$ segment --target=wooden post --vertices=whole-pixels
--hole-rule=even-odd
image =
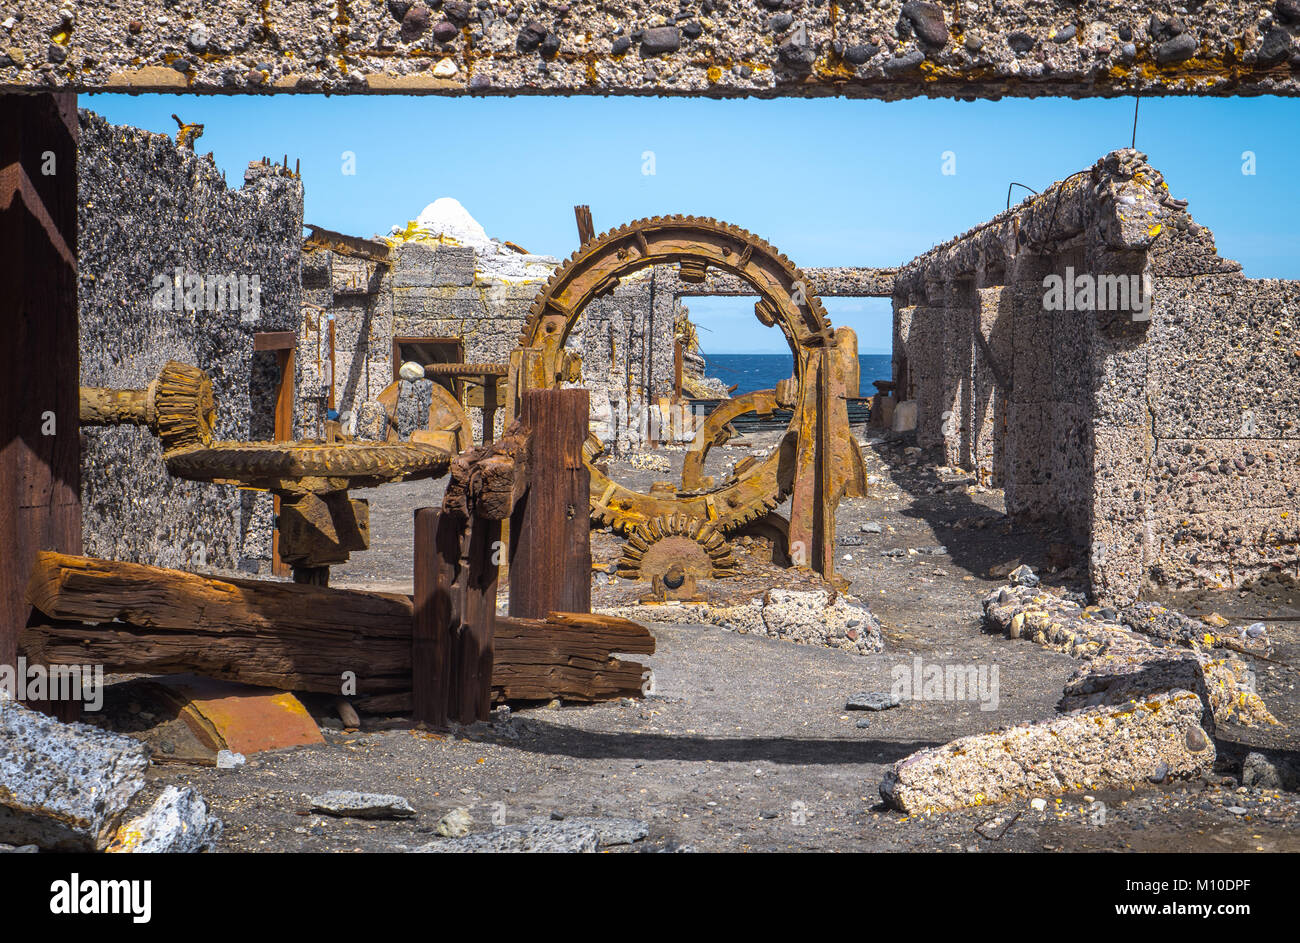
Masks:
[[[591,554],[590,549],[590,478],[582,458],[582,447],[588,433],[589,399],[586,389],[526,390],[522,395],[520,420],[531,436],[528,491],[510,516],[509,578],[510,584],[509,616],[519,618],[545,618],[552,612],[590,613]]]
[[[482,430],[481,443],[485,445],[493,443],[495,436],[495,419],[499,404],[498,397],[497,376],[485,375],[482,377],[483,385]]]
[[[586,205],[576,205],[574,208],[579,237],[580,245],[587,243],[595,237],[594,225],[590,207]]]
[[[5,560],[0,568],[0,665],[16,666],[18,633],[27,624],[30,608],[25,599],[26,584],[39,549],[81,553],[79,418],[79,352],[77,296],[77,156],[78,122],[75,94],[0,95],[0,241],[0,290],[4,297],[6,336],[0,347],[0,503],[0,546]],[[56,712],[67,720],[76,716],[78,704],[59,704]]]
[[[441,728],[453,723],[466,724],[489,718],[498,567],[492,562],[500,547],[500,521],[466,517],[426,507],[415,512],[415,572],[412,658],[413,718]]]
[[[682,395],[683,373],[683,358],[684,354],[682,344],[680,340],[674,340],[674,384],[675,402],[680,400]]]

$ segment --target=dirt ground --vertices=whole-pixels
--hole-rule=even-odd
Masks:
[[[1258,662],[1258,691],[1284,726],[1263,732],[1223,726],[1218,732],[1219,765],[1203,782],[1049,800],[1040,812],[1025,801],[943,815],[909,817],[883,808],[877,787],[887,766],[912,752],[968,734],[1050,717],[1076,661],[1031,643],[990,634],[980,627],[980,597],[1003,582],[989,569],[1024,561],[1040,572],[1045,584],[1080,588],[1071,548],[1063,535],[1016,527],[1002,513],[1001,494],[932,467],[920,454],[873,439],[863,448],[872,482],[870,497],[843,501],[837,516],[839,572],[884,624],[885,651],[866,657],[701,626],[651,624],[659,650],[644,659],[655,671],[656,692],[648,698],[595,705],[520,705],[489,723],[446,735],[415,728],[400,718],[364,718],[361,731],[345,732],[327,704],[308,702],[325,727],[326,745],[253,756],[238,770],[169,763],[155,769],[156,783],[192,783],[226,822],[221,848],[227,851],[392,851],[429,841],[438,818],[455,807],[468,808],[478,830],[496,822],[592,815],[639,818],[649,823],[651,837],[628,850],[764,851],[1010,850],[1300,851],[1300,796],[1240,787],[1240,758],[1250,748],[1294,754],[1300,747],[1300,706],[1294,669]],[[370,490],[373,548],[333,572],[332,585],[410,591],[412,510],[439,502],[442,483],[413,483]],[[997,666],[997,702],[917,700],[882,712],[845,711],[845,698],[858,691],[889,691],[895,666],[911,666],[915,657],[931,662]],[[1300,599],[1294,594],[1235,593],[1183,600],[1192,612],[1216,610],[1235,621],[1267,621],[1278,662],[1300,663]],[[415,818],[392,822],[334,819],[308,813],[308,798],[330,787],[399,794],[419,811]],[[706,597],[741,601],[769,587],[813,582],[763,562],[756,551],[743,562],[741,579],[704,585]],[[646,588],[595,572],[593,606],[631,601]],[[650,473],[612,462],[614,477],[644,486],[680,471],[681,451],[660,451],[675,464],[673,473]],[[771,432],[716,450],[709,463],[718,466],[771,444]],[[617,560],[619,540],[593,533],[594,563],[603,568]]]

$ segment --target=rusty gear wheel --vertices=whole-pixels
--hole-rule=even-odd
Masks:
[[[452,458],[447,451],[433,446],[410,443],[388,443],[366,442],[331,444],[307,441],[295,442],[213,442],[209,447],[193,446],[168,453],[165,460],[169,473],[176,477],[192,480],[239,484],[285,491],[324,491],[371,487],[390,482],[437,477],[447,472]],[[315,487],[304,487],[304,479],[316,479]]]
[[[823,303],[810,291],[804,273],[766,241],[734,225],[708,218],[677,215],[642,219],[611,230],[587,242],[554,272],[533,302],[521,336],[521,345],[541,351],[527,380],[531,386],[558,386],[566,338],[589,302],[614,291],[621,278],[656,264],[677,264],[683,282],[704,282],[710,268],[738,277],[753,287],[760,299],[754,310],[761,323],[781,329],[792,349],[799,388],[789,432],[769,457],[716,486],[705,490],[690,490],[689,484],[675,494],[641,494],[612,481],[586,458],[591,477],[591,515],[600,523],[627,534],[658,519],[669,520],[678,514],[712,524],[723,534],[762,518],[791,492],[794,444],[803,411],[814,407],[802,383],[806,351],[835,344]]]
[[[669,589],[677,589],[687,574],[697,579],[724,578],[731,575],[735,564],[729,543],[714,524],[688,517],[684,514],[675,514],[668,517],[659,517],[631,529],[618,566],[618,575],[631,579],[651,579],[658,576]]]

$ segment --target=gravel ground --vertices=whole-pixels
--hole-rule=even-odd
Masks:
[[[654,624],[656,693],[647,699],[586,706],[522,705],[491,723],[443,735],[415,728],[397,718],[366,718],[360,732],[344,732],[321,704],[327,745],[256,756],[234,771],[172,763],[154,770],[159,781],[195,784],[226,821],[222,850],[378,851],[429,842],[439,817],[456,807],[468,808],[478,829],[540,817],[615,816],[644,819],[651,835],[633,849],[724,851],[827,850],[1021,850],[1300,851],[1300,795],[1239,787],[1240,757],[1251,748],[1295,754],[1300,745],[1296,672],[1278,665],[1259,664],[1259,691],[1284,726],[1265,731],[1220,728],[1218,768],[1202,782],[1048,801],[1041,810],[1022,802],[935,816],[907,817],[882,807],[877,789],[886,766],[911,752],[968,734],[1049,717],[1076,662],[1039,646],[986,633],[979,623],[979,597],[1004,581],[988,571],[1019,561],[1039,569],[1047,585],[1075,586],[1072,549],[1060,534],[1016,528],[1002,514],[1001,495],[935,469],[913,454],[876,442],[864,449],[874,483],[871,497],[844,501],[838,513],[840,572],[885,625],[885,651],[868,658],[702,626]],[[441,484],[415,483],[370,491],[374,548],[334,571],[332,584],[410,591],[412,510],[440,501]],[[918,656],[925,663],[997,666],[997,700],[911,701],[881,712],[844,711],[845,699],[859,691],[889,691],[895,667],[910,668]],[[418,813],[402,821],[353,821],[309,814],[308,797],[330,788],[401,794]],[[764,585],[796,586],[795,573],[775,570],[755,553],[744,556],[741,579],[705,584],[706,598],[743,601]],[[1233,617],[1292,611],[1296,596],[1236,595],[1186,601]],[[598,607],[632,600],[645,587],[596,574],[592,600]],[[1300,661],[1296,621],[1269,623],[1278,661]],[[592,548],[598,568],[616,560],[619,541],[597,533]],[[710,458],[719,465],[771,443],[762,434]],[[619,478],[642,485],[673,476],[613,464]],[[662,453],[680,469],[681,452]]]

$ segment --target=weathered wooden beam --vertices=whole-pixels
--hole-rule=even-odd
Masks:
[[[437,726],[486,720],[490,712],[494,630],[501,522],[426,509],[416,511],[415,597],[412,634],[412,681],[414,718]]]
[[[421,696],[446,700],[454,695],[438,669],[430,673],[427,642],[410,596],[265,581],[219,579],[143,565],[42,553],[32,598],[47,622],[22,629],[21,644],[33,661],[51,665],[101,664],[110,672],[174,673],[183,672],[289,690],[340,694],[347,671],[354,673],[357,706],[371,710],[413,710],[417,688],[412,688],[413,676],[434,679]],[[495,619],[489,691],[492,698],[594,700],[639,694],[644,666],[614,658],[614,653],[653,653],[655,642],[646,627],[617,617],[550,612],[545,619]],[[467,638],[441,658],[449,673],[455,664],[482,665],[479,639]],[[426,537],[440,515],[431,510],[416,522]],[[458,530],[452,527],[443,554],[459,553]],[[492,597],[480,586],[476,595],[485,601]],[[451,591],[439,598],[450,609]],[[458,689],[462,694],[480,689],[471,685]]]
[[[529,488],[510,516],[509,548],[510,616],[520,618],[544,618],[553,611],[589,613],[591,569],[589,501],[590,479],[581,452],[588,433],[589,399],[586,389],[532,389],[522,392],[520,420],[529,433],[532,442],[528,468]]]
[[[5,336],[0,351],[0,486],[0,664],[15,665],[19,628],[27,622],[29,608],[25,598],[27,580],[38,551],[45,549],[81,552],[78,313],[77,308],[77,102],[75,94],[0,95],[0,233],[0,293],[3,297]]]

